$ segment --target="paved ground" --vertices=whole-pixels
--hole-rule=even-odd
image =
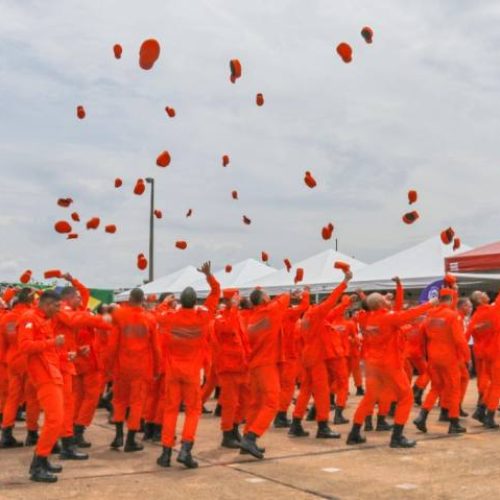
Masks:
[[[367,433],[368,442],[360,447],[346,447],[345,438],[349,426],[339,426],[343,434],[341,440],[321,441],[314,438],[290,439],[283,430],[270,430],[261,441],[268,449],[265,460],[258,461],[219,447],[218,418],[203,416],[195,449],[201,467],[195,471],[185,469],[176,463],[171,469],[160,469],[155,462],[161,448],[155,444],[147,444],[144,452],[129,454],[110,450],[108,446],[114,432],[101,409],[95,424],[88,430],[88,437],[94,444],[91,450],[91,460],[84,462],[63,462],[65,469],[56,485],[41,485],[30,482],[26,475],[33,451],[26,449],[0,451],[0,499],[49,499],[134,498],[205,499],[288,498],[301,499],[324,498],[359,499],[419,499],[496,498],[500,489],[500,431],[485,431],[481,425],[469,418],[464,419],[469,431],[465,436],[447,437],[447,424],[437,422],[437,410],[430,416],[429,434],[418,434],[410,424],[407,435],[418,439],[417,448],[410,450],[393,450],[388,447],[388,433]],[[476,387],[471,387],[467,396],[466,409],[472,411]],[[350,416],[359,398],[352,397],[346,414]],[[305,423],[306,428],[312,432],[316,429],[314,423]],[[20,426],[15,435],[25,435]]]

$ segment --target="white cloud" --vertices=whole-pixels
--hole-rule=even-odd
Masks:
[[[500,64],[498,58],[500,6],[493,0],[474,2],[448,0],[411,3],[394,0],[247,2],[240,1],[142,2],[21,2],[1,0],[0,39],[4,52],[0,65],[0,143],[2,183],[0,187],[0,227],[3,233],[1,279],[16,279],[27,266],[40,275],[45,268],[62,267],[94,286],[133,285],[146,276],[135,268],[136,254],[148,250],[148,198],[130,194],[137,177],[155,176],[157,183],[157,205],[165,215],[156,225],[157,275],[210,258],[217,267],[268,251],[277,266],[285,256],[297,260],[329,246],[320,237],[321,226],[333,221],[341,250],[367,262],[417,242],[452,224],[467,244],[480,244],[496,239],[500,217],[497,203]],[[116,235],[80,230],[80,240],[68,241],[53,231],[53,223],[73,210],[56,207],[56,198],[71,196],[83,221],[94,215],[119,227]],[[159,38],[163,53],[152,71],[140,71],[137,62],[138,45],[147,37]],[[402,224],[407,189],[415,187],[419,191],[421,219],[411,228]],[[354,45],[354,63],[344,66],[335,53],[335,46],[344,39]],[[235,56],[243,62],[243,76],[234,86],[229,83],[228,61]],[[165,170],[155,166],[156,155],[165,148],[170,151],[173,163]],[[366,46],[358,33],[365,23],[375,28],[374,45]],[[316,190],[308,190],[302,182],[304,170],[311,170],[319,182]],[[124,46],[123,59],[115,61],[111,48],[117,41]],[[174,249],[175,239],[188,239],[189,249],[183,253]],[[74,110],[79,103],[86,107],[87,119],[77,121]],[[164,111],[166,104],[176,107],[178,117],[168,120]],[[255,94],[263,91],[266,102],[262,109],[255,106]],[[225,152],[231,156],[231,165],[224,170],[219,162]],[[123,177],[125,185],[119,191],[113,188],[114,177]],[[243,213],[253,218],[251,227],[241,223]],[[231,200],[231,190],[238,189],[240,201]],[[195,209],[191,220],[184,217],[187,208]]]

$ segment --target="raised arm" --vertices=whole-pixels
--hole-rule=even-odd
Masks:
[[[81,297],[82,305],[83,309],[87,309],[88,304],[90,297],[90,293],[87,287],[82,283],[75,278],[71,274],[67,273],[62,276],[66,280],[78,291]]]
[[[393,280],[396,284],[396,289],[394,307],[394,311],[400,311],[403,309],[404,297],[404,290],[403,286],[399,277],[394,277]]]
[[[349,282],[352,278],[352,271],[344,271],[344,279],[331,293],[327,299],[322,302],[322,303],[312,307],[311,314],[317,316],[321,318],[321,316],[325,317],[328,313],[335,305],[346,289]]]
[[[429,302],[416,307],[414,307],[404,311],[394,312],[394,314],[388,314],[387,317],[388,322],[394,326],[400,326],[407,322],[417,318],[426,312],[434,307],[435,303],[435,298]]]
[[[221,288],[219,283],[216,278],[212,275],[211,270],[211,262],[207,261],[197,270],[205,275],[211,290],[209,294],[205,300],[204,305],[210,312],[210,313],[215,314],[220,297],[221,292]]]

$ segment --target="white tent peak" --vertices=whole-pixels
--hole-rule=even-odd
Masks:
[[[249,281],[258,280],[272,273],[276,272],[276,269],[268,265],[262,263],[252,258],[248,258],[232,266],[232,270],[229,274],[225,272],[225,268],[218,271],[214,274],[215,278],[219,281],[221,288],[239,288]],[[205,279],[202,278],[192,285],[195,290],[200,291],[208,290],[208,285]]]
[[[331,284],[335,284],[341,282],[343,278],[343,272],[333,267],[335,261],[342,261],[350,264],[351,268],[354,272],[363,268],[367,264],[332,249],[328,249],[294,264],[289,273],[285,268],[275,272],[261,279],[252,281],[245,283],[244,288],[250,288],[256,286],[261,286],[269,289],[273,291],[286,290],[295,286],[294,282],[295,272],[297,268],[304,268],[304,281],[296,286],[312,285],[315,290],[319,291]]]
[[[366,286],[372,289],[381,289],[394,286],[391,278],[398,275],[406,286],[415,288],[424,287],[434,280],[444,276],[444,259],[454,253],[451,245],[444,245],[438,235],[402,251],[373,263],[354,275],[351,287]],[[468,245],[461,245],[463,250],[469,249]]]

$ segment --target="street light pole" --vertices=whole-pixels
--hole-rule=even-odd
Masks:
[[[154,279],[154,190],[155,182],[154,178],[148,177],[145,179],[147,183],[151,184],[150,201],[150,217],[149,240],[149,278],[148,282],[152,282]]]

